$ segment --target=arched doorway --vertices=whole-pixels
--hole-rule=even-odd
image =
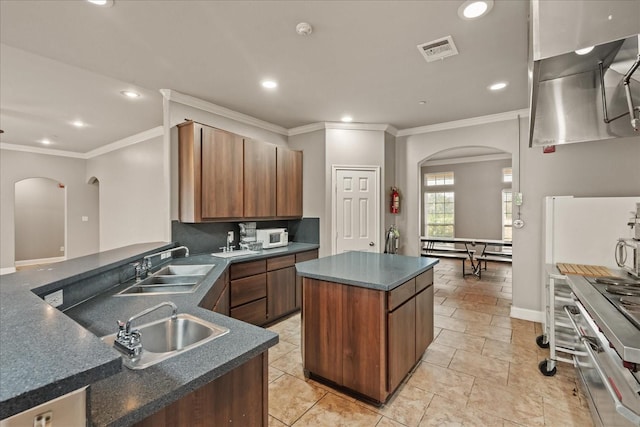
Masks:
[[[49,178],[36,177],[24,179],[15,183],[14,217],[15,233],[15,263],[16,267],[60,261],[66,259],[66,189],[64,184]]]

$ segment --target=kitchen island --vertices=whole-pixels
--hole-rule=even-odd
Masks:
[[[296,264],[297,274],[302,277],[302,353],[305,375],[346,390],[364,399],[379,404],[386,401],[417,362],[433,339],[433,267],[440,261],[432,258],[360,252],[348,252],[341,254]]]

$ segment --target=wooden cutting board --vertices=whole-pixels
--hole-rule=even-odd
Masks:
[[[561,263],[557,263],[557,267],[560,272],[565,275],[570,274],[586,276],[593,277],[599,277],[612,276],[612,273],[605,267],[601,266],[587,265],[575,264]]]

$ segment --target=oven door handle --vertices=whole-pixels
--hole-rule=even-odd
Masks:
[[[563,307],[569,318],[570,322],[579,335],[580,339],[583,343],[587,354],[591,360],[593,367],[601,379],[607,391],[614,402],[617,412],[626,418],[634,424],[640,426],[640,416],[622,403],[613,387],[609,378],[599,364],[593,347],[600,349],[596,338],[584,335],[573,318],[573,314],[570,310],[571,306],[565,306]],[[579,301],[574,301],[581,315],[586,316],[588,315],[585,309]]]

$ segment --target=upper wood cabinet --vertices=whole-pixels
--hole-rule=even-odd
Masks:
[[[302,186],[303,182],[302,169],[302,163],[303,159],[301,151],[294,151],[281,147],[277,147],[277,217],[302,217]]]
[[[179,204],[180,220],[184,222],[200,222],[204,220],[227,218],[241,218],[243,214],[243,138],[237,135],[217,129],[191,122],[179,125]]]
[[[249,139],[244,139],[244,217],[250,218],[267,217],[272,217],[276,216],[276,146]]]
[[[302,152],[289,150],[285,148],[247,138],[190,121],[179,125],[179,216],[181,222],[193,223],[216,220],[293,218],[302,216]]]

